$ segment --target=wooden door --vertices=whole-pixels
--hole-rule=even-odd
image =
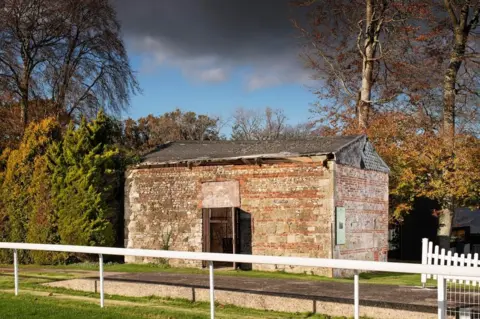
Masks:
[[[210,252],[211,248],[211,243],[210,245],[211,240],[210,225],[211,213],[211,209],[202,209],[202,251],[205,252]],[[207,262],[203,260],[202,265],[204,268],[207,267]]]

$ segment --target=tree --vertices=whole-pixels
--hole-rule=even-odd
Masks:
[[[38,243],[92,245],[114,245],[122,236],[116,237],[116,227],[119,223],[123,205],[123,171],[129,159],[117,146],[118,129],[115,121],[100,112],[95,120],[89,121],[85,119],[76,127],[72,122],[65,132],[55,118],[51,117],[38,122],[31,122],[27,128],[18,149],[5,149],[0,156],[0,240]],[[84,257],[44,252],[27,252],[21,252],[21,262],[50,263],[63,262],[73,257],[77,259]],[[12,256],[0,252],[0,258],[5,262],[10,260]]]
[[[17,150],[6,149],[0,157],[0,222],[2,229],[0,240],[15,242],[24,242],[32,240],[42,243],[52,243],[54,235],[51,229],[55,227],[53,214],[49,208],[50,196],[50,184],[47,172],[47,154],[50,147],[60,136],[60,127],[54,119],[50,118],[37,123],[30,123]],[[24,263],[32,260],[32,254],[23,251],[19,259]],[[41,254],[33,254],[35,261],[42,262]],[[2,253],[2,259],[7,261],[10,256],[6,256]]]
[[[127,54],[120,33],[120,26],[111,3],[107,0],[85,0],[81,1],[69,0],[64,2],[65,19],[62,27],[64,31],[48,60],[47,74],[51,74],[43,80],[51,82],[52,99],[70,116],[75,115],[85,115],[94,117],[100,108],[118,112],[128,106],[130,94],[138,91],[138,85],[130,66]]]
[[[18,116],[21,112],[21,103],[10,101],[4,103],[0,108],[0,154],[5,148],[15,149],[18,147],[22,139],[23,131],[23,125],[21,120]],[[39,122],[50,117],[55,117],[56,113],[56,108],[51,100],[31,99],[28,104],[31,106],[29,114],[31,122]]]
[[[197,114],[194,112],[184,112],[179,109],[174,110],[176,111],[168,112],[160,116],[155,116],[151,114],[145,117],[140,118],[136,121],[129,119],[123,122],[123,144],[128,148],[143,152],[149,151],[168,141],[189,140],[217,140],[221,138],[220,133],[220,118],[216,117],[211,117],[207,115]]]
[[[111,4],[106,0],[59,1],[55,0],[5,0],[0,11],[0,93],[11,94],[21,107],[19,117],[24,128],[30,120],[31,98],[50,99],[56,107],[56,115],[61,119],[84,115],[92,117],[102,106],[116,113],[128,104],[130,94],[136,92],[139,87],[131,70],[123,43],[120,37],[120,27]]]
[[[231,140],[257,140],[261,141],[266,140],[291,139],[304,139],[310,137],[313,125],[307,124],[300,124],[293,126],[287,124],[287,118],[282,109],[274,109],[267,107],[262,110],[256,110],[240,108],[236,109],[232,117],[233,119]]]
[[[29,1],[14,0],[3,2],[0,17],[0,65],[2,92],[12,92],[19,101],[21,111],[19,116],[24,127],[26,127],[28,120],[29,99],[38,89],[39,84],[36,80],[46,59],[46,53],[45,48],[51,47],[56,43],[61,31],[60,5],[52,1],[45,1],[39,0]]]
[[[299,27],[308,40],[307,59],[326,85],[318,92],[320,97],[328,99],[327,105],[320,104],[315,110],[321,112],[318,122],[324,125],[318,129],[323,134],[355,134],[365,131],[391,169],[390,184],[390,198],[392,218],[398,220],[412,209],[413,199],[424,196],[436,201],[443,207],[448,209],[447,214],[439,214],[440,222],[439,234],[443,239],[443,246],[447,245],[453,217],[453,205],[478,205],[478,179],[474,177],[475,164],[478,160],[479,115],[478,72],[478,46],[472,38],[477,34],[470,32],[467,38],[465,26],[451,26],[448,5],[453,8],[458,23],[460,14],[473,28],[478,22],[478,1],[436,1],[417,3],[413,1],[361,1],[365,5],[387,5],[384,12],[374,9],[376,19],[384,19],[376,57],[373,64],[372,101],[367,129],[362,129],[354,106],[358,105],[352,93],[361,91],[364,86],[359,74],[364,75],[366,51],[358,53],[357,42],[353,39],[359,39],[354,25],[356,21],[362,24],[369,11],[355,12],[356,3],[313,1],[307,3],[311,18],[309,27]],[[463,50],[458,44],[459,40],[466,41]],[[452,86],[455,99],[452,107]],[[450,100],[450,107],[441,107]],[[455,72],[452,84],[452,67]],[[456,124],[459,130],[452,129]]]
[[[119,218],[118,213],[121,203],[118,194],[121,177],[123,172],[118,149],[113,145],[111,132],[113,123],[103,112],[99,112],[98,117],[89,124],[84,118],[78,128],[70,125],[62,141],[53,146],[49,154],[51,160],[53,204],[58,221],[58,234],[61,244],[111,246],[115,241],[115,226]]]
[[[306,41],[304,56],[308,66],[316,71],[318,78],[321,82],[320,87],[316,92],[322,100],[328,100],[327,105],[319,104],[317,109],[336,126],[347,125],[355,118],[357,131],[365,131],[368,127],[372,113],[377,108],[391,102],[404,93],[403,86],[406,73],[411,77],[412,72],[421,74],[420,70],[416,70],[405,56],[410,48],[409,38],[418,31],[411,18],[415,16],[424,17],[428,12],[424,3],[406,0],[397,2],[381,0],[345,1],[329,0],[296,0],[294,4],[307,10],[307,24],[294,20],[294,24]]]
[[[469,38],[479,24],[480,14],[480,2],[464,0],[459,1],[451,0],[444,0],[445,9],[449,16],[449,22],[453,34],[452,38],[451,51],[447,67],[444,74],[443,93],[443,121],[442,129],[444,150],[444,154],[438,154],[443,158],[442,179],[454,179],[458,175],[463,175],[458,171],[458,163],[459,159],[467,155],[462,152],[465,145],[459,144],[463,140],[456,137],[455,123],[458,104],[457,97],[461,90],[465,88],[460,81],[463,75],[459,74],[463,64],[465,73],[463,77],[468,74],[468,70],[465,65],[465,59],[470,54],[475,55],[475,52],[467,52],[467,48],[471,50],[468,46]],[[438,233],[441,247],[448,248],[450,238],[455,206],[459,204],[459,196],[455,193],[449,192],[445,192],[440,199],[442,211],[439,217],[439,226]],[[454,186],[455,181],[449,181],[450,186]],[[476,76],[477,84],[480,78]],[[476,96],[480,96],[477,91]],[[474,143],[478,148],[478,143]]]

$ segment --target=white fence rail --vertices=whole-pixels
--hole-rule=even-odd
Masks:
[[[438,276],[438,318],[442,319],[446,318],[446,282],[445,278],[452,277],[470,277],[476,280],[480,280],[480,269],[476,268],[452,267],[437,265],[394,263],[367,261],[312,258],[268,256],[233,254],[207,253],[193,252],[138,249],[80,246],[15,243],[0,242],[0,249],[12,249],[14,253],[14,272],[15,292],[17,296],[19,292],[17,250],[35,250],[95,254],[99,256],[100,296],[100,306],[104,307],[103,262],[103,255],[112,255],[180,259],[208,261],[209,267],[211,318],[215,317],[214,275],[213,262],[217,261],[224,262],[283,265],[315,267],[346,269],[355,270],[354,281],[354,300],[353,311],[355,319],[359,319],[359,297],[360,293],[358,271],[372,271],[423,274],[427,273]]]
[[[462,254],[454,253],[450,250],[440,249],[439,245],[433,245],[433,242],[428,240],[426,237],[422,241],[422,265],[444,266],[461,269],[476,268],[480,266],[479,253],[469,254]],[[469,279],[457,278],[454,276],[448,276],[447,282],[459,283],[462,284],[471,285],[477,286],[480,282],[480,278]],[[421,280],[422,284],[424,287],[428,279],[437,279],[437,275],[431,272],[422,273]]]

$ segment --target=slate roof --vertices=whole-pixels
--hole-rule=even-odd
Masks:
[[[335,160],[339,163],[372,170],[388,172],[388,167],[375,151],[365,135],[357,135],[355,136],[337,136],[319,137],[314,139],[304,140],[247,141],[184,141],[170,142],[162,145],[156,150],[146,155],[138,166],[165,165],[204,161],[230,161],[251,158],[286,159],[290,157],[324,155],[333,155]]]

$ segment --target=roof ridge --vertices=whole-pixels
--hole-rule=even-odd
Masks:
[[[355,137],[354,139],[348,142],[337,149],[332,153],[335,153],[353,144],[354,143],[359,142],[357,141],[364,137],[367,137],[366,134],[362,134],[360,135],[344,136],[347,137]]]
[[[284,139],[262,140],[174,140],[166,142],[160,145],[179,143],[187,143],[191,144],[208,143],[248,143],[255,144],[253,143],[272,142],[295,142],[297,141],[306,142],[329,138],[328,139],[335,138],[333,139],[348,138],[356,138],[344,145],[346,146],[353,142],[357,141],[360,137],[367,136],[364,134],[359,135],[355,134],[355,135],[340,135],[322,136],[316,136],[312,138],[298,139]]]

